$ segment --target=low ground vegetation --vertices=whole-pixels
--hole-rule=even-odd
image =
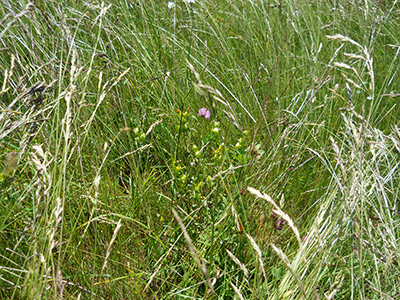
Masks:
[[[0,0],[0,158],[2,162],[0,182],[0,299],[398,299],[400,295],[400,230],[399,177],[400,147],[399,114],[400,6],[397,1],[318,1],[206,0],[169,2],[159,1],[14,1]]]

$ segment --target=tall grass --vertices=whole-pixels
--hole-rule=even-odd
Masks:
[[[0,295],[6,299],[393,299],[399,298],[399,206],[398,202],[400,137],[398,126],[399,64],[398,1],[254,1],[232,0],[177,1],[172,9],[163,1],[51,1],[19,2],[0,0],[0,11],[0,158],[3,162],[1,175],[0,262]],[[197,115],[199,108],[208,108],[210,119]]]

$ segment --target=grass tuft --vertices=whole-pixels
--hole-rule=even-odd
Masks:
[[[400,134],[398,120],[399,76],[399,1],[253,1],[233,0],[173,1],[169,3],[151,0],[145,1],[16,1],[0,0],[0,108],[0,299],[399,299],[399,174]]]

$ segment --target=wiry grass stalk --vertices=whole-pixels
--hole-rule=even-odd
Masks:
[[[193,257],[198,268],[202,273],[202,274],[206,280],[207,285],[209,289],[206,296],[207,298],[209,293],[211,296],[214,292],[214,290],[208,271],[208,269],[204,262],[201,261],[200,257],[199,257],[191,239],[186,229],[186,228],[181,219],[175,210],[174,209],[172,210],[174,217],[180,226],[183,233],[192,257]]]
[[[106,267],[107,265],[107,261],[110,255],[111,251],[112,244],[113,244],[117,236],[119,230],[121,226],[121,219],[120,219],[117,224],[114,230],[113,236],[112,237],[108,245],[107,251],[105,257],[104,263],[102,268],[102,272]]]

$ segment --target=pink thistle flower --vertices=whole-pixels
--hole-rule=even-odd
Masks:
[[[198,112],[198,115],[206,119],[209,119],[211,114],[210,115],[210,111],[206,108],[200,108]]]

